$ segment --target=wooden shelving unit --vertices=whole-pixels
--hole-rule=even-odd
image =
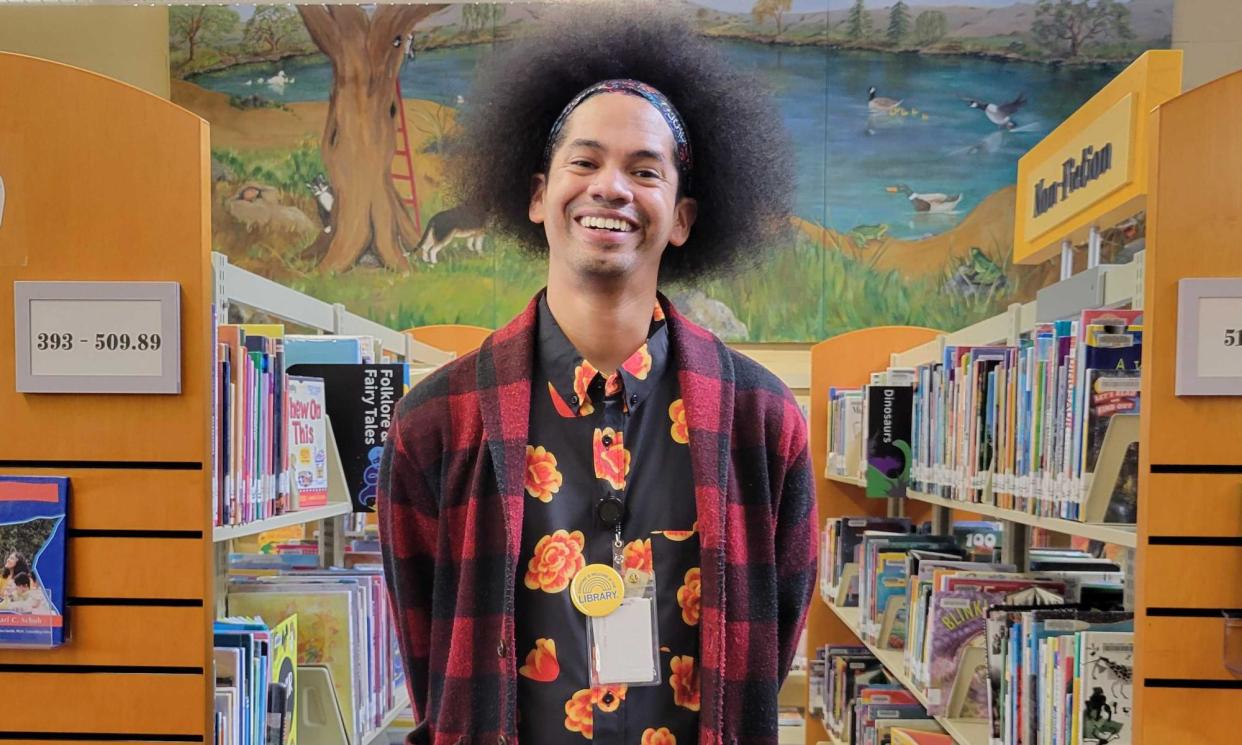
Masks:
[[[1077,300],[1071,284],[953,334],[890,343],[891,356],[862,371],[843,366],[843,351],[859,349],[857,333],[825,341],[812,361],[812,447],[822,450],[826,439],[825,399],[828,386],[853,386],[866,382],[865,373],[892,366],[911,367],[938,359],[945,345],[1011,344],[1039,320],[1073,317],[1082,308],[1131,306],[1144,309],[1138,525],[1088,524],[911,492],[906,504],[932,507],[937,524],[947,525],[951,512],[969,513],[1006,522],[1007,561],[1025,547],[1028,527],[1111,543],[1131,550],[1134,569],[1135,657],[1131,734],[1133,745],[1156,745],[1210,741],[1237,719],[1242,707],[1242,683],[1226,669],[1222,655],[1225,612],[1242,610],[1242,452],[1236,437],[1242,430],[1242,398],[1176,396],[1177,288],[1181,278],[1242,276],[1242,253],[1236,246],[1237,205],[1242,203],[1242,145],[1230,123],[1242,110],[1242,71],[1178,96],[1167,91],[1181,58],[1163,56],[1148,59],[1155,84],[1147,105],[1135,104],[1142,122],[1134,146],[1150,154],[1139,156],[1138,197],[1114,195],[1090,208],[1100,221],[1123,210],[1148,209],[1146,248],[1128,265],[1097,269],[1098,283]],[[816,451],[820,517],[878,513],[877,506],[846,480],[823,477],[826,454]],[[856,637],[857,610],[818,603],[833,620],[832,624],[812,610],[808,652],[845,634]],[[986,724],[941,719],[942,726],[961,745],[987,743]],[[908,685],[900,653],[872,649],[891,674]],[[1077,220],[1072,229],[1099,240],[1089,221]],[[829,740],[808,732],[808,745]],[[875,336],[873,344],[889,343],[893,337]]]
[[[882,649],[863,639],[859,627],[859,609],[855,607],[841,607],[821,595],[821,600],[841,621],[877,658],[893,678],[914,695],[924,707],[931,706],[924,693],[907,674],[904,668],[902,652],[897,650]],[[950,719],[946,717],[935,717],[936,721],[961,745],[988,745],[989,739],[988,727],[986,723],[975,721]]]

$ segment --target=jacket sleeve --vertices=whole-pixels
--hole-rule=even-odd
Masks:
[[[779,637],[779,680],[783,682],[788,673],[799,642],[814,588],[817,568],[817,513],[811,462],[807,444],[806,421],[792,400],[786,404],[784,419],[793,434],[787,439],[784,455],[786,467],[780,493],[776,497],[776,527],[775,544],[778,584],[777,590]]]
[[[404,421],[400,418],[404,408],[399,405],[382,454],[377,502],[378,522],[385,577],[392,615],[400,646],[411,703],[417,720],[423,724],[427,718],[432,595],[439,506],[438,496],[424,468],[416,462],[414,450],[406,439],[412,435],[408,411]]]

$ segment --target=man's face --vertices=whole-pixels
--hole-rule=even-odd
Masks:
[[[693,199],[678,197],[678,179],[672,134],[662,116],[644,99],[627,94],[610,93],[593,96],[571,113],[545,175],[536,175],[529,212],[531,221],[544,225],[554,274],[563,269],[582,279],[615,280],[638,276],[655,280],[664,248],[685,244],[696,213]]]

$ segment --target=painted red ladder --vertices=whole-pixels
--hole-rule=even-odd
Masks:
[[[397,149],[393,156],[404,159],[405,167],[404,174],[396,170],[391,171],[391,178],[396,182],[405,181],[409,183],[410,197],[400,196],[401,203],[411,206],[415,228],[421,231],[421,221],[418,203],[414,168],[400,81],[398,77],[396,87],[397,108],[399,113],[398,136]]]

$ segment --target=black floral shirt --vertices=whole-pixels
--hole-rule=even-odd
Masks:
[[[656,305],[647,341],[611,377],[602,375],[574,349],[542,299],[539,304],[538,343],[532,392],[521,553],[515,604],[516,641],[524,662],[518,676],[519,741],[531,745],[576,745],[586,741],[616,745],[691,745],[698,742],[699,680],[699,543],[685,414],[676,377],[669,363],[669,338],[662,307]],[[605,493],[621,496],[626,504],[622,530],[625,568],[655,569],[661,676],[659,686],[590,686],[587,650],[587,618],[573,607],[567,588],[575,573],[588,563],[612,564],[614,531],[597,520],[594,505]]]

